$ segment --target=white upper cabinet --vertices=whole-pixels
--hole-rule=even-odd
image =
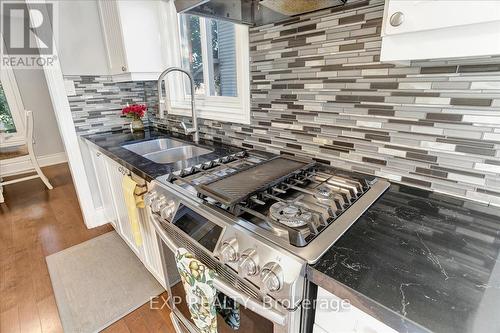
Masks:
[[[424,0],[420,1],[402,0],[386,0],[382,34],[382,40],[381,61],[402,61],[422,59],[450,58],[495,55],[500,55],[500,1],[482,0]]]
[[[116,81],[131,81],[156,80],[166,66],[162,35],[163,31],[163,5],[161,1],[98,1],[100,19],[102,26],[110,73]]]

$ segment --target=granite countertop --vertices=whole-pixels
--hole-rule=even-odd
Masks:
[[[447,196],[393,184],[389,190],[354,224],[316,264],[308,268],[308,277],[311,281],[339,297],[349,299],[352,304],[400,332],[421,332],[470,333],[500,332],[500,208],[485,206]]]
[[[242,151],[243,149],[212,141],[206,140],[200,140],[200,144],[194,144],[188,137],[178,133],[170,132],[150,127],[143,132],[133,133],[128,130],[87,135],[81,137],[95,145],[100,151],[139,176],[149,181],[161,176],[219,158]],[[177,140],[185,141],[189,144],[198,146],[212,150],[213,152],[204,155],[173,163],[163,164],[156,163],[122,147],[123,145],[156,139],[160,138],[173,138]]]

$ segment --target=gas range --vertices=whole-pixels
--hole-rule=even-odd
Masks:
[[[158,178],[162,182],[174,183],[180,189],[199,199],[204,203],[225,212],[234,218],[234,222],[301,257],[309,263],[314,263],[362,214],[389,186],[388,182],[377,178],[335,168],[309,160],[287,155],[278,156],[258,151],[248,151],[228,156],[218,161],[213,161],[188,170],[183,170],[167,178]]]
[[[305,275],[307,264],[315,263],[331,246],[389,187],[389,183],[381,179],[339,169],[309,160],[287,155],[277,155],[256,151],[244,151],[160,177],[153,181],[150,191],[144,198],[150,207],[157,232],[172,250],[184,246],[206,265],[217,272],[219,284],[222,290],[236,290],[260,303],[267,295],[278,302],[278,307],[290,312],[286,331],[297,332],[295,318],[301,317],[296,312],[305,296],[306,284]]]

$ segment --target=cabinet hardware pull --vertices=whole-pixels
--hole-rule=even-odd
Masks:
[[[146,189],[141,192],[134,195],[138,196],[141,196],[149,192],[148,191],[147,189]]]
[[[390,20],[390,24],[395,27],[400,26],[404,21],[404,15],[402,12],[398,11],[391,15]]]

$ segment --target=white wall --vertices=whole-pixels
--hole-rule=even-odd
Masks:
[[[62,0],[57,2],[58,6],[59,31],[58,46],[59,57],[62,69],[64,75],[108,75],[109,73],[105,45],[99,15],[98,8],[96,0]]]
[[[33,110],[34,122],[35,155],[42,156],[52,155],[64,152],[64,147],[60,136],[58,127],[44,74],[42,69],[34,68],[23,69],[15,68],[13,70],[25,110]],[[44,165],[44,160],[40,162]]]
[[[34,121],[35,154],[38,156],[50,155],[64,152],[64,147],[59,132],[47,85],[43,71],[40,69],[16,69],[14,72],[24,106],[28,110],[33,111]]]

